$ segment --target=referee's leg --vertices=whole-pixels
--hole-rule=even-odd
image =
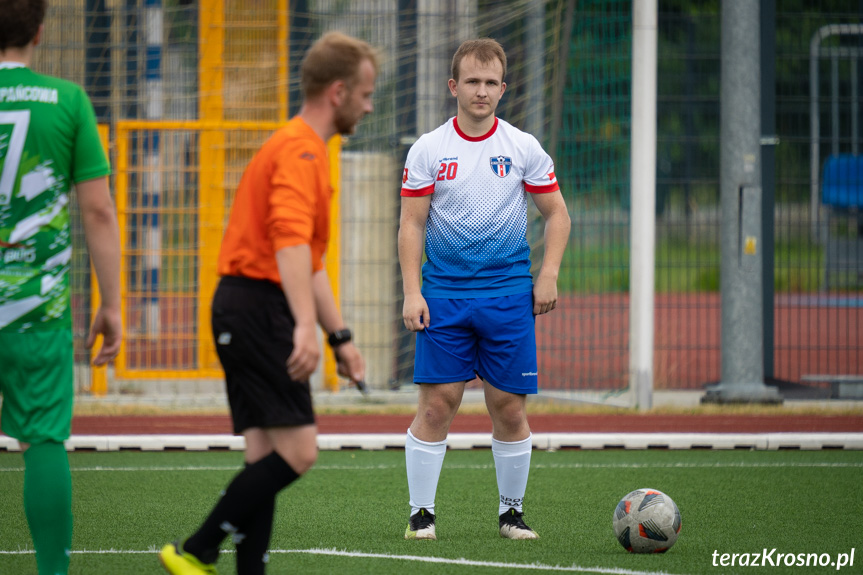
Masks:
[[[246,442],[245,459],[247,468],[277,451],[282,459],[301,477],[313,465],[317,457],[316,425],[295,427],[261,428],[250,428],[243,432]],[[273,495],[271,499],[260,506],[245,522],[239,529],[243,537],[236,544],[236,560],[238,574],[263,574],[269,559],[268,550],[271,538],[277,496]]]

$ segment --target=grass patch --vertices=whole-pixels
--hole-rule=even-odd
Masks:
[[[230,413],[228,407],[185,407],[181,405],[162,406],[143,403],[139,404],[118,404],[109,400],[102,402],[95,402],[91,401],[85,402],[77,401],[74,406],[74,415],[79,416],[142,416],[151,415],[155,416],[168,414],[175,415],[226,415]]]
[[[655,256],[655,288],[657,293],[677,293],[718,292],[720,288],[720,267],[721,251],[720,246],[709,242],[690,243],[684,240],[664,239],[657,242]],[[628,244],[621,243],[587,246],[570,243],[565,254],[559,277],[559,287],[563,293],[589,294],[596,293],[625,293],[629,291],[630,254]],[[785,241],[776,244],[774,252],[774,293],[810,293],[819,291],[823,280],[823,256],[822,247],[801,241]]]

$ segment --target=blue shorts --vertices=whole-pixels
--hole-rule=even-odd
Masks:
[[[535,323],[532,292],[491,298],[452,299],[432,298],[426,299],[430,313],[430,326],[417,333],[414,375],[414,383],[449,383],[472,380],[477,375],[497,389],[516,394],[537,394],[537,365]]]

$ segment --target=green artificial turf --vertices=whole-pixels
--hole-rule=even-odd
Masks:
[[[508,541],[498,536],[495,474],[490,450],[450,451],[446,456],[437,495],[437,541],[404,541],[403,536],[409,510],[403,450],[367,451],[323,451],[315,468],[280,496],[268,573],[402,573],[422,570],[437,573],[563,572],[708,573],[774,573],[835,572],[837,567],[737,567],[713,565],[724,553],[751,554],[776,549],[770,560],[775,561],[778,553],[831,555],[831,561],[855,548],[855,563],[842,571],[860,572],[863,561],[863,527],[859,494],[863,479],[863,451],[582,451],[534,452],[525,508],[525,519],[542,537],[535,541]],[[241,464],[242,454],[235,452],[72,452],[75,528],[71,574],[132,574],[161,573],[155,552],[163,544],[193,531]],[[612,532],[612,515],[618,500],[632,490],[645,487],[662,490],[676,501],[684,521],[678,544],[663,555],[630,555],[619,545]],[[23,459],[18,453],[0,453],[0,515],[4,524],[0,536],[0,573],[36,573],[32,549],[21,505]],[[218,564],[220,574],[235,574],[231,552],[222,554]]]

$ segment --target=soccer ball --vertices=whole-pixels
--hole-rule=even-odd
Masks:
[[[628,494],[618,503],[613,516],[613,529],[618,540],[627,551],[634,553],[662,553],[671,548],[677,540],[681,527],[681,515],[674,501],[667,495],[657,489],[637,489]]]

